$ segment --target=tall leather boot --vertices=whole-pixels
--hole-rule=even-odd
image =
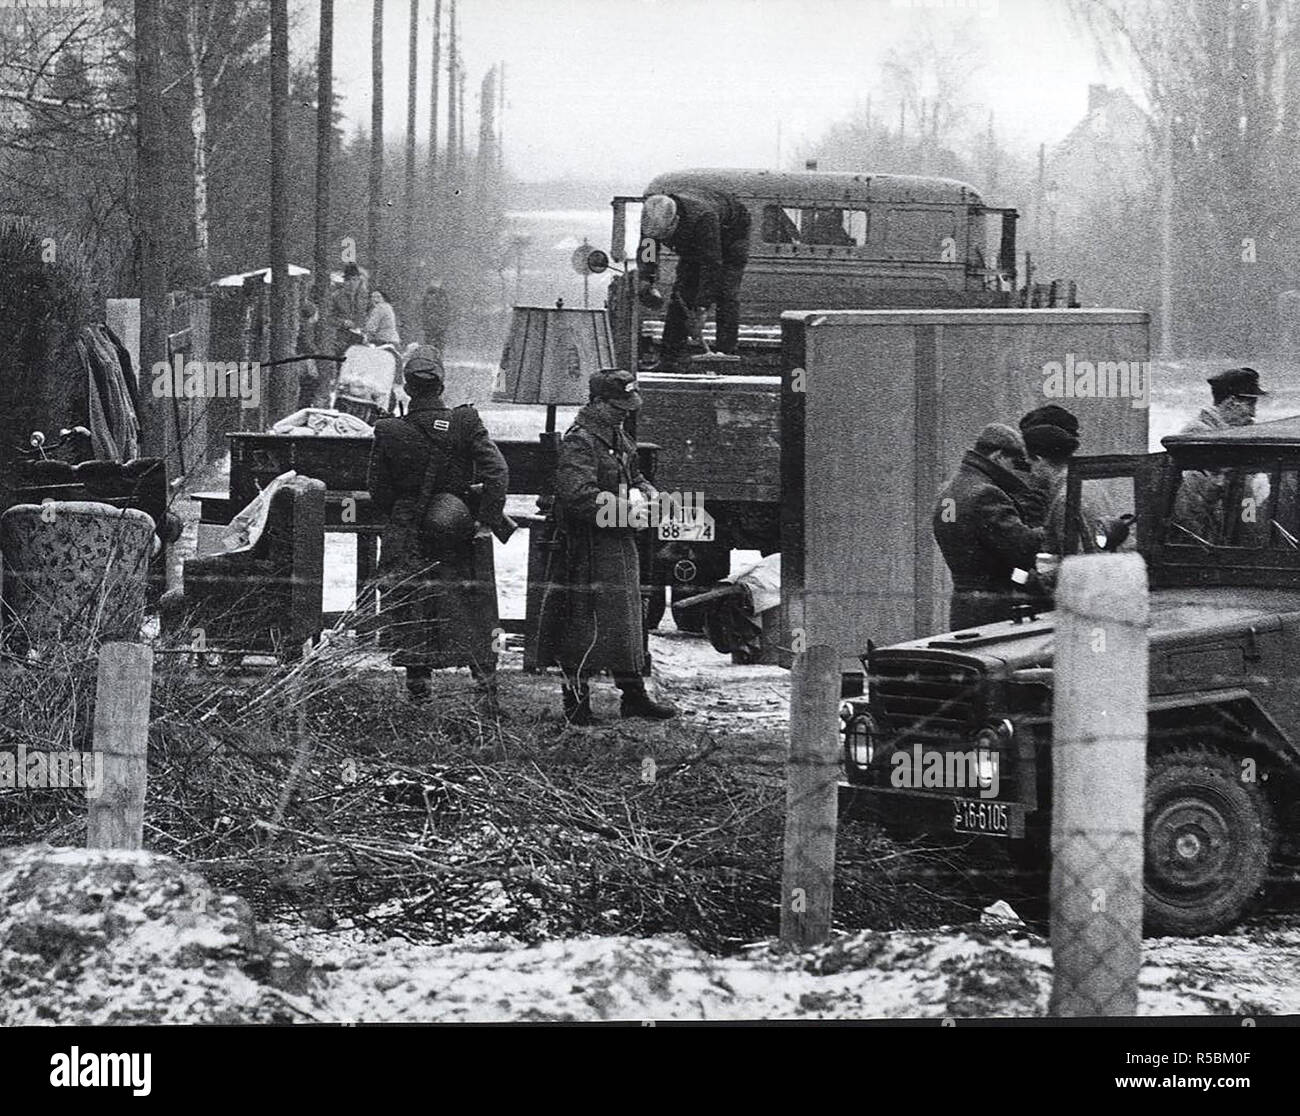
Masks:
[[[584,682],[575,687],[564,686],[562,690],[564,709],[564,716],[570,725],[587,726],[596,723],[590,704],[590,693],[589,686]]]
[[[622,691],[622,699],[620,708],[621,716],[625,718],[636,717],[655,720],[666,720],[678,716],[678,709],[670,703],[657,701],[646,692],[644,680],[640,675],[633,676],[618,676],[615,680],[617,687]]]

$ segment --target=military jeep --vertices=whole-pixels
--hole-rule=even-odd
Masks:
[[[1148,932],[1196,935],[1219,931],[1246,915],[1270,881],[1292,877],[1300,845],[1300,416],[1247,427],[1166,437],[1166,453],[1075,459],[1067,481],[1067,523],[1076,525],[1066,551],[1078,552],[1084,530],[1106,531],[1110,516],[1128,510],[1137,515],[1129,541],[1146,559],[1150,589],[1150,658],[1145,827],[1145,921]],[[1047,866],[1050,833],[1054,616],[1027,610],[1015,619],[866,651],[866,695],[841,703],[844,754],[843,808],[878,819],[890,829],[982,844],[1001,841],[1015,863],[1042,871]],[[891,779],[916,756],[940,754],[928,778]]]

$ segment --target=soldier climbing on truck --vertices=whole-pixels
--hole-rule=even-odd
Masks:
[[[781,315],[786,311],[899,308],[1011,308],[1040,303],[1017,288],[1016,210],[989,206],[971,185],[947,179],[862,173],[689,170],[658,176],[641,195],[615,197],[610,259],[630,266],[609,288],[608,302],[618,365],[636,372],[645,405],[637,420],[636,437],[659,446],[660,488],[704,493],[710,537],[686,523],[663,522],[653,581],[671,586],[676,600],[710,588],[729,573],[731,550],[780,551],[780,377],[782,373]],[[705,209],[718,219],[721,286],[716,328],[701,326],[696,351],[687,356],[686,313],[707,302],[708,276],[698,280],[699,254],[668,233],[665,215],[676,209],[697,226]],[[1072,284],[1059,283],[1050,289],[1072,292],[1048,304],[1075,305]],[[738,360],[712,360],[707,347],[712,333],[713,348]],[[678,614],[678,625],[698,630],[698,619]],[[652,247],[643,259],[639,232],[648,232]],[[683,296],[681,303],[662,295],[671,289]]]

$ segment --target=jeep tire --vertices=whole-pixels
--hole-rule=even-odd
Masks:
[[[1273,839],[1270,807],[1258,781],[1245,781],[1241,765],[1228,754],[1205,748],[1180,748],[1151,755],[1148,762],[1145,813],[1145,895],[1144,920],[1147,933],[1193,936],[1218,932],[1244,916],[1266,879]]]

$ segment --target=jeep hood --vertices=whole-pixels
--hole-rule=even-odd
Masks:
[[[1150,637],[1153,644],[1186,642],[1192,636],[1199,642],[1208,637],[1253,627],[1260,631],[1277,627],[1283,614],[1300,612],[1300,591],[1216,587],[1155,589],[1150,592]],[[882,657],[896,653],[954,653],[985,661],[986,668],[1013,670],[1051,665],[1056,613],[1048,611],[1031,620],[999,622],[975,628],[940,634],[876,649],[873,655]]]

